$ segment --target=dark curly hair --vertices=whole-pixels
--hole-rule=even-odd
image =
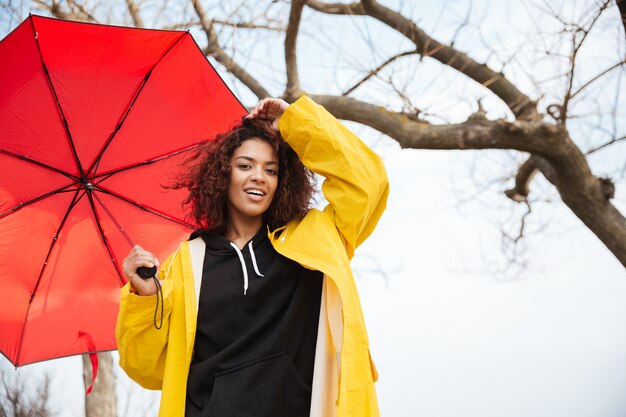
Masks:
[[[292,220],[301,219],[308,212],[314,192],[315,182],[314,174],[302,164],[295,152],[279,135],[275,134],[267,121],[245,118],[228,132],[217,135],[215,139],[204,144],[196,154],[187,161],[191,166],[186,175],[177,182],[174,188],[189,188],[189,194],[183,203],[191,208],[190,217],[200,229],[221,234],[225,233],[227,221],[227,191],[231,170],[231,159],[234,152],[244,141],[253,138],[258,138],[270,144],[277,155],[279,164],[277,189],[270,205],[263,216],[264,222],[272,229],[285,225]]]

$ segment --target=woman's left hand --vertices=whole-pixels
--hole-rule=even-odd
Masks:
[[[252,109],[247,117],[252,118],[257,118],[263,120],[269,121],[276,134],[280,133],[278,127],[278,121],[288,107],[289,105],[286,101],[276,98],[267,98],[262,100]]]

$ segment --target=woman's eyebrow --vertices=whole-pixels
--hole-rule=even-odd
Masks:
[[[243,155],[236,157],[236,161],[238,159],[243,159],[252,162],[256,162],[256,159],[253,158],[248,156]],[[265,165],[278,165],[278,163],[277,162],[272,160],[265,163]]]

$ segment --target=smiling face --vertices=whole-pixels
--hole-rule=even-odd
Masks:
[[[228,223],[240,221],[257,221],[261,224],[263,214],[269,207],[274,197],[278,182],[278,158],[271,145],[267,142],[258,138],[252,138],[242,142],[234,152],[231,159],[231,171],[227,191]]]

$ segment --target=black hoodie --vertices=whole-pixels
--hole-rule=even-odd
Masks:
[[[209,233],[201,233],[206,246],[193,357],[187,383],[186,417],[309,417],[311,389],[323,275],[318,271],[311,271],[277,253],[267,237],[267,230],[265,226],[241,250],[223,236]]]

